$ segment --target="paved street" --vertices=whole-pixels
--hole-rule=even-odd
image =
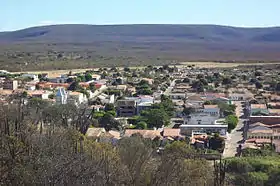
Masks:
[[[171,83],[169,87],[165,90],[163,94],[168,96],[170,94],[176,83],[175,81],[177,80],[175,78]]]
[[[223,157],[234,157],[237,152],[237,148],[242,140],[243,140],[243,135],[242,137],[243,129],[243,125],[244,119],[241,119],[240,117],[242,114],[242,107],[240,102],[235,102],[233,103],[237,106],[236,111],[236,113],[239,118],[239,122],[237,126],[228,136],[225,143],[225,149],[223,155]]]

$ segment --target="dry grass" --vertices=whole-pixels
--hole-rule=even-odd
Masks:
[[[191,65],[195,65],[196,67],[203,68],[231,68],[240,66],[253,65],[263,65],[276,64],[280,64],[280,62],[278,63],[256,63],[258,62],[254,63],[233,63],[229,62],[225,63],[213,62],[181,62],[181,66]]]
[[[280,62],[278,63],[236,63],[227,62],[229,63],[210,62],[181,62],[180,65],[176,65],[177,67],[181,67],[189,65],[195,65],[195,67],[202,68],[231,68],[240,66],[251,65],[261,65],[276,64],[280,64]],[[35,74],[48,73],[48,76],[51,77],[51,78],[60,76],[61,74],[65,74],[70,72],[68,71],[72,71],[72,73],[79,73],[87,71],[85,70],[89,70],[98,69],[96,68],[80,68],[82,69],[77,69],[59,70],[55,70],[37,71],[31,71],[15,72],[12,73],[33,73]],[[131,69],[135,69],[138,68],[140,69],[145,67],[147,66],[132,66]],[[121,69],[123,68],[121,67],[120,67]],[[172,66],[174,65],[169,65]]]

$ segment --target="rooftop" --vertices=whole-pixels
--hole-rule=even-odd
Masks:
[[[168,137],[166,136],[171,137],[177,137],[181,136],[180,133],[180,129],[176,129],[166,128],[163,130],[163,136]]]
[[[218,105],[204,105],[205,110],[206,109],[215,108],[219,108]]]
[[[264,104],[251,104],[251,109],[267,109],[266,105]]]
[[[159,130],[140,130],[130,129],[126,129],[124,136],[127,137],[129,137],[134,134],[139,134],[143,136],[144,138],[148,138],[153,139],[157,137],[161,137],[160,132]]]

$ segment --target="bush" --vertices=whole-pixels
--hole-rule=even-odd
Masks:
[[[148,127],[147,128],[147,123],[143,121],[141,121],[137,123],[136,126],[137,129],[147,129]]]
[[[242,175],[238,175],[235,180],[235,183],[238,185],[244,185],[261,186],[265,186],[267,181],[268,181],[268,175],[266,173],[260,172],[249,172],[249,173]]]
[[[238,123],[238,117],[234,115],[228,115],[226,118],[226,122],[228,125],[228,132],[231,132],[235,127],[236,129],[236,127]]]
[[[252,166],[249,162],[244,159],[233,159],[229,161],[227,161],[227,171],[231,173],[246,173],[251,171],[254,170]]]

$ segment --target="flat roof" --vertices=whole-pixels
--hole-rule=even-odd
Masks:
[[[196,125],[180,125],[180,128],[192,128],[196,127],[205,128],[228,128],[228,125],[204,125],[198,124]]]

